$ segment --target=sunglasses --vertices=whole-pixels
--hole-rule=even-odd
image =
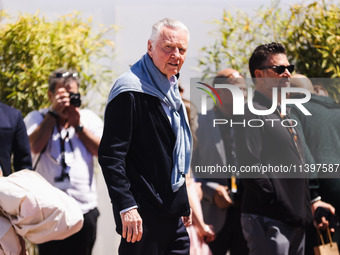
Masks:
[[[267,66],[259,68],[256,68],[260,70],[265,69],[271,69],[276,73],[280,75],[280,74],[284,73],[286,69],[291,73],[294,71],[295,67],[294,65],[290,65],[286,66],[282,65],[275,65],[271,66]]]
[[[59,78],[72,77],[76,78],[78,75],[78,73],[74,72],[76,73],[72,73],[67,71],[68,72],[60,73],[59,72],[55,74],[55,78]]]

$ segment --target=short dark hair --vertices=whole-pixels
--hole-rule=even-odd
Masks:
[[[284,46],[280,43],[272,42],[272,43],[261,45],[256,48],[252,54],[249,60],[249,70],[252,78],[255,78],[255,70],[265,65],[265,63],[270,55],[281,54],[285,54],[286,56],[286,51]]]
[[[64,69],[65,68],[59,68],[52,72],[50,76],[49,75],[48,86],[48,90],[52,92],[53,94],[55,91],[55,89],[58,82],[62,82],[64,83],[69,80],[73,80],[77,82],[78,88],[79,86],[79,81],[78,76],[74,77],[73,76],[57,77],[57,74],[63,74],[70,73],[70,74],[74,73],[73,71]]]

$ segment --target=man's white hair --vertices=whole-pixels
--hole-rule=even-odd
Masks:
[[[160,34],[161,29],[165,26],[166,27],[176,30],[182,30],[186,32],[188,39],[189,42],[190,36],[188,29],[181,21],[169,18],[165,18],[155,23],[152,28],[152,32],[150,37],[149,39],[152,43],[153,44],[156,42]]]

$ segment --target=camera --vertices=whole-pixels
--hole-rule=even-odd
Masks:
[[[81,97],[80,93],[75,93],[69,92],[70,104],[76,107],[80,107],[81,103]]]

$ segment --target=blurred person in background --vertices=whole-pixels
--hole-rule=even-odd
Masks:
[[[319,86],[313,88],[313,85],[309,78],[303,75],[297,75],[292,77],[292,87],[305,88],[312,92],[315,90],[317,94],[312,94],[310,100],[303,106],[313,115],[309,116],[305,115],[295,107],[293,107],[291,117],[297,121],[297,129],[301,137],[306,163],[311,166],[318,164],[325,164],[330,168],[340,164],[340,107],[333,99],[327,96],[325,92],[320,93],[320,91],[326,91],[323,87]],[[331,222],[330,228],[334,228],[333,241],[336,241],[340,248],[340,235],[338,225],[338,219],[331,216],[340,211],[340,178],[320,178],[323,174],[321,170],[319,173],[312,174],[309,179],[312,202],[311,207],[313,215],[320,206],[329,211],[331,215],[326,220],[336,219]],[[306,237],[306,254],[313,254],[313,247],[318,245],[317,235],[315,227],[311,224],[308,229]],[[318,227],[318,223],[314,222],[314,226]]]
[[[103,127],[103,122],[96,114],[87,109],[80,109],[81,99],[79,92],[79,85],[78,74],[69,70],[61,69],[57,69],[50,75],[49,80],[48,96],[51,104],[49,108],[31,112],[24,119],[29,137],[34,163],[34,169],[39,173],[50,183],[54,186],[62,190],[77,201],[79,206],[83,213],[84,219],[84,224],[81,230],[67,239],[48,242],[38,245],[40,255],[67,254],[90,255],[96,239],[97,220],[99,213],[97,206],[97,200],[96,183],[94,177],[94,158],[97,154]]]
[[[203,198],[202,199],[202,207],[204,220],[207,224],[212,225],[213,229],[216,233],[216,237],[209,245],[213,254],[221,254],[225,255],[228,250],[231,255],[244,255],[248,254],[247,244],[243,236],[240,219],[241,185],[240,181],[235,174],[226,178],[197,178],[197,181],[202,183]],[[235,149],[234,129],[228,125],[218,125],[214,128],[211,121],[216,118],[229,120],[233,118],[233,98],[230,90],[220,88],[216,88],[217,93],[221,96],[222,105],[218,103],[214,108],[208,111],[206,115],[199,115],[197,135],[197,144],[196,148],[193,152],[193,166],[210,166],[214,165],[227,166],[225,165],[237,166],[238,156]],[[247,98],[247,90],[245,81],[238,71],[233,69],[228,68],[220,71],[216,76],[213,82],[213,87],[217,84],[230,84],[236,86],[242,91],[244,98]]]
[[[209,247],[207,243],[212,242],[215,238],[215,234],[211,226],[204,222],[203,214],[201,205],[201,201],[203,197],[203,195],[201,187],[201,183],[195,181],[192,171],[186,176],[186,181],[187,185],[188,195],[190,206],[192,210],[192,220],[193,224],[187,228],[189,234],[190,240],[190,254],[208,255],[212,254]],[[185,99],[183,99],[189,119],[189,122],[192,134],[193,140],[193,152],[197,147],[197,138],[196,133],[198,126],[198,114],[196,106],[189,101]]]

